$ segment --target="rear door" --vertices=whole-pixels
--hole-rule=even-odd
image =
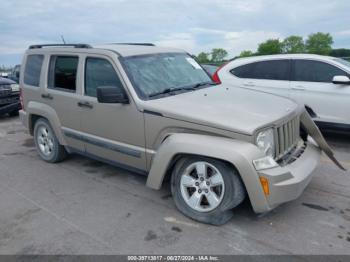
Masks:
[[[81,128],[81,109],[77,104],[81,97],[81,80],[78,73],[81,68],[79,55],[63,54],[53,54],[49,56],[47,61],[48,71],[45,88],[41,95],[41,101],[51,106],[55,111],[59,120],[66,140],[69,146],[79,151],[84,151],[84,143],[79,138],[79,131]]]
[[[253,89],[289,97],[291,63],[289,59],[279,59],[277,60],[271,60],[255,62],[245,65],[240,66],[231,70],[231,73],[235,76],[241,79],[241,86],[247,88]]]
[[[100,86],[112,86],[118,89],[123,89],[128,93],[118,71],[117,67],[113,60],[106,56],[100,55],[87,55],[84,59],[84,95],[80,101],[82,105],[82,127],[85,143],[86,152],[104,159],[126,167],[130,167],[135,171],[142,173],[146,170],[145,141],[144,132],[144,122],[143,113],[139,111],[129,95],[129,104],[107,103],[98,103],[96,96],[96,89]]]
[[[312,109],[316,116],[314,120],[324,122],[331,123],[350,124],[350,118],[349,114],[350,108],[350,85],[333,84],[332,80],[334,76],[342,75],[349,76],[346,72],[334,65],[321,61],[302,59],[297,59],[293,61],[292,71],[291,92],[292,98]]]

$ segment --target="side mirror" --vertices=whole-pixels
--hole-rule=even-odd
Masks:
[[[119,88],[114,86],[99,86],[101,87],[97,87],[97,99],[99,103],[113,103],[128,104],[129,102],[129,100],[125,92]]]
[[[338,75],[340,76],[334,76],[332,82],[335,84],[339,84],[348,85],[350,84],[350,80],[348,76],[342,76]]]

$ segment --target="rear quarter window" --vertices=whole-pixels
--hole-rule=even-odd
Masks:
[[[28,55],[26,61],[24,73],[24,84],[39,87],[40,83],[40,78],[42,67],[44,56],[42,55]]]

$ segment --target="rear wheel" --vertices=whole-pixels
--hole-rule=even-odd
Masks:
[[[231,166],[224,162],[218,160],[202,157],[187,157],[179,160],[175,166],[172,176],[171,188],[175,203],[179,210],[187,216],[195,220],[202,222],[217,225],[225,224],[233,215],[232,209],[242,202],[245,197],[245,190],[237,171]]]
[[[54,163],[62,161],[67,156],[67,152],[63,146],[59,144],[59,142],[52,129],[49,123],[46,119],[40,118],[35,122],[34,131],[34,138],[37,150],[39,154],[42,159],[48,162]]]

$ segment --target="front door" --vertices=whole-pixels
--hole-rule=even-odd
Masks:
[[[314,120],[317,121],[331,123],[350,124],[350,119],[349,115],[350,107],[349,103],[350,97],[350,85],[333,84],[332,81],[333,77],[339,75],[349,75],[341,69],[333,65],[321,61],[297,59],[293,63],[293,70],[291,86],[291,94],[292,98],[312,109],[315,114]]]
[[[143,113],[139,111],[129,95],[129,104],[105,103],[98,103],[96,96],[96,89],[100,86],[112,86],[127,91],[123,85],[114,62],[107,57],[101,56],[86,56],[84,64],[84,95],[80,102],[82,110],[82,135],[84,135],[85,147],[87,153],[112,162],[128,168],[131,168],[136,171],[144,172],[146,168],[144,125]]]

